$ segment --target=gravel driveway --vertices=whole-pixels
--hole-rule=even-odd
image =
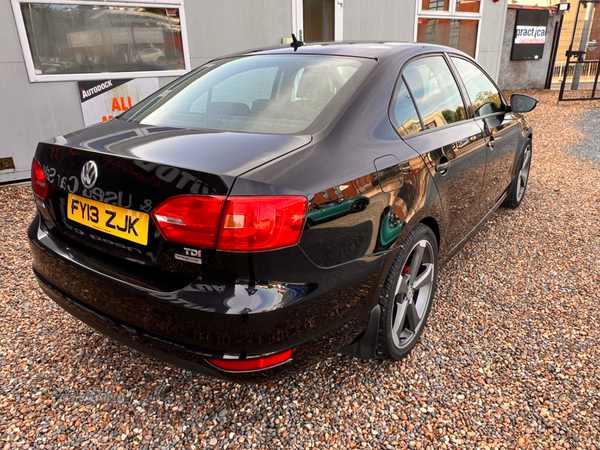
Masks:
[[[440,285],[428,326],[414,353],[401,363],[362,361],[339,355],[294,378],[262,386],[244,386],[213,380],[155,361],[99,335],[58,308],[38,288],[31,271],[25,231],[32,218],[33,204],[28,186],[0,188],[0,223],[4,230],[0,252],[0,449],[27,448],[186,448],[419,448],[600,448],[600,170],[592,162],[577,155],[578,144],[600,141],[600,128],[577,129],[580,119],[599,116],[598,104],[572,103],[556,106],[556,93],[535,92],[542,104],[529,116],[535,127],[533,164],[528,192],[520,210],[499,212],[440,273]]]

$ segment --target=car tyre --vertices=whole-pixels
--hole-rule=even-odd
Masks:
[[[509,208],[514,209],[520,205],[524,197],[528,181],[530,171],[532,152],[532,143],[529,138],[525,143],[523,151],[516,165],[515,172],[513,179],[509,188],[508,195],[503,205]]]
[[[377,354],[380,359],[400,360],[406,357],[412,350],[423,332],[431,307],[436,288],[438,271],[438,261],[439,257],[437,240],[432,230],[424,224],[418,224],[409,234],[400,248],[393,262],[386,278],[379,302],[381,309],[381,313],[377,346]]]

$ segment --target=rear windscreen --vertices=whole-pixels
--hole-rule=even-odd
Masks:
[[[214,61],[203,66],[173,83],[124,113],[118,118],[147,125],[166,126],[257,133],[290,134],[312,134],[328,125],[343,104],[375,62],[367,59],[336,56],[294,54],[290,55],[260,55]]]

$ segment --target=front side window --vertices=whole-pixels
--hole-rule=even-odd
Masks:
[[[143,124],[243,132],[283,134],[312,133],[324,129],[376,61],[366,59],[334,56],[284,55],[262,55],[215,61],[201,67],[196,71],[163,89],[123,114],[118,118]]]
[[[499,91],[486,75],[477,67],[463,58],[452,57],[452,61],[456,67],[462,79],[474,108],[474,115],[477,117],[504,111],[504,109]]]
[[[467,119],[465,109],[459,89],[445,60],[440,56],[434,56],[420,59],[408,65],[403,72],[403,77],[409,88],[420,114],[425,129],[434,128]]]
[[[28,46],[31,54],[35,76],[51,76],[75,74],[99,74],[127,72],[185,71],[184,50],[179,8],[115,6],[84,4],[30,3],[19,3],[25,29]]]

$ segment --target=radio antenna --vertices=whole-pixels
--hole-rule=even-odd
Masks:
[[[304,45],[304,43],[303,41],[299,41],[293,33],[292,34],[292,42],[289,46],[293,47],[295,52],[296,52],[298,48]]]

